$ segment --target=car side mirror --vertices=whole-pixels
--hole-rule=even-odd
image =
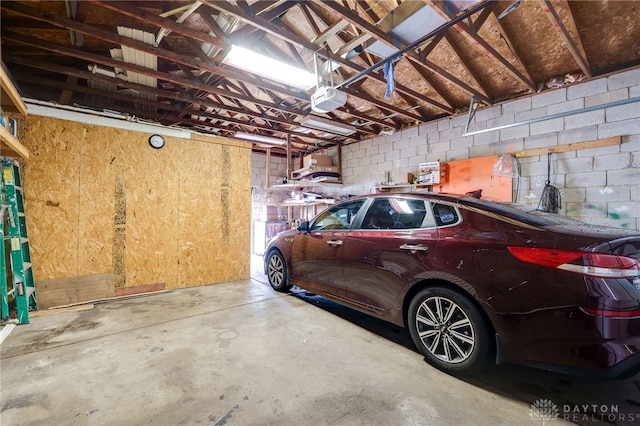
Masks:
[[[304,233],[308,233],[309,231],[309,222],[303,222],[298,226],[297,230]]]

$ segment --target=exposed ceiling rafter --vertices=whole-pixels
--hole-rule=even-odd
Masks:
[[[293,152],[309,152],[317,147],[346,144],[467,111],[470,97],[488,105],[640,65],[640,48],[634,35],[640,33],[640,6],[632,1],[537,0],[517,3],[510,1],[476,1],[422,0],[421,4],[392,0],[307,1],[289,0],[168,0],[163,2],[90,0],[40,1],[17,0],[1,2],[2,56],[24,96],[41,101],[123,112],[149,121],[232,137],[237,131],[290,139]],[[309,114],[311,91],[300,90],[234,67],[222,60],[234,43],[260,48],[267,55],[311,70],[315,52],[337,88],[349,94],[344,106],[325,114],[325,118],[355,128],[355,133],[345,136],[301,127],[300,120]],[[388,22],[409,18],[414,10],[421,10],[443,24],[418,44],[398,36]],[[386,77],[381,66],[380,50],[369,50],[371,43],[401,52],[402,58],[394,58],[395,94],[385,99]],[[155,35],[155,43],[146,43],[126,34],[118,35],[118,26]],[[123,59],[113,48],[140,52],[139,59]],[[135,74],[154,87],[125,80]],[[158,68],[143,66],[143,58],[153,58]],[[284,153],[284,147],[273,147],[271,151]]]

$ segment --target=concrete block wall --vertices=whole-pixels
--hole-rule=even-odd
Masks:
[[[342,150],[342,186],[328,185],[321,192],[327,196],[358,195],[371,192],[373,186],[387,180],[387,171],[399,182],[406,178],[407,173],[417,173],[420,163],[431,161],[450,161],[557,146],[622,136],[622,143],[618,145],[552,154],[551,173],[551,184],[559,189],[562,195],[562,207],[560,214],[589,223],[640,230],[640,102],[624,105],[464,137],[467,113],[403,130],[388,136],[381,136],[344,146]],[[507,124],[608,103],[619,100],[640,97],[640,68],[629,71],[533,95],[529,97],[479,109],[470,124],[469,131],[488,129]],[[520,158],[521,177],[514,181],[514,200],[522,204],[537,206],[547,177],[547,155]],[[267,193],[259,188],[264,188],[265,155],[253,153],[253,170],[254,202],[266,202]],[[284,175],[286,168],[285,159],[272,156],[271,167],[272,181]]]
[[[267,205],[278,205],[278,215],[283,216],[287,216],[287,208],[279,206],[288,195],[287,192],[267,190],[267,186],[270,186],[276,183],[282,183],[281,180],[286,174],[286,158],[272,155],[270,159],[269,172],[270,170],[270,185],[267,185],[267,172],[266,155],[252,152],[252,177],[251,181],[252,189],[252,217],[253,221],[259,220],[263,211],[263,207]]]
[[[589,223],[640,230],[640,101],[621,106],[602,109],[464,137],[467,113],[403,130],[388,136],[382,136],[344,146],[342,154],[343,187],[334,191],[335,195],[368,193],[376,185],[386,180],[388,171],[397,182],[406,179],[406,173],[417,173],[419,163],[430,161],[448,161],[543,148],[548,148],[618,136],[622,136],[622,143],[618,145],[552,154],[550,183],[559,189],[562,195],[562,207],[560,214]],[[469,131],[486,129],[625,99],[640,97],[640,68],[625,72],[533,95],[526,98],[479,109],[470,124]],[[547,155],[520,158],[521,177],[513,182],[518,203],[537,206],[547,177]]]

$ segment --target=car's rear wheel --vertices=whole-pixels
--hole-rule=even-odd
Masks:
[[[270,252],[267,259],[267,274],[269,282],[273,289],[280,292],[288,292],[291,288],[291,286],[285,261],[282,255],[279,251],[275,250]]]
[[[410,303],[408,322],[410,333],[414,343],[430,364],[448,373],[458,375],[465,375],[474,373],[483,367],[487,361],[490,350],[490,344],[488,328],[480,312],[466,297],[455,291],[442,287],[432,287],[423,290],[416,295]]]

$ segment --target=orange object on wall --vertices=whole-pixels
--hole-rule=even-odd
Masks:
[[[449,180],[449,167],[448,163],[441,163],[440,170],[440,183],[443,184],[448,182]]]
[[[433,191],[436,192],[462,194],[478,190],[482,190],[482,197],[509,202],[513,201],[513,178],[502,176],[492,176],[494,163],[498,160],[498,155],[490,155],[492,156],[479,157],[471,159],[451,161],[446,163],[448,179],[444,179],[441,174],[441,183],[433,185]]]

